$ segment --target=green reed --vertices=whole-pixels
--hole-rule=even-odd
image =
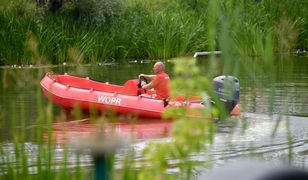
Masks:
[[[38,52],[46,56],[47,62],[56,64],[66,62],[68,48],[73,47],[79,49],[83,56],[84,63],[105,61],[110,59],[129,58],[163,58],[163,59],[190,54],[196,51],[205,51],[218,49],[219,45],[217,41],[222,35],[210,29],[217,25],[217,31],[227,29],[215,23],[221,21],[228,23],[227,36],[231,36],[234,41],[232,47],[244,54],[261,54],[259,47],[265,39],[267,33],[272,32],[274,37],[273,51],[285,52],[300,49],[307,49],[307,20],[305,15],[307,2],[303,0],[278,2],[274,0],[265,2],[247,1],[235,1],[231,0],[224,2],[218,1],[220,16],[213,18],[213,9],[210,2],[201,1],[172,1],[158,0],[154,2],[146,2],[138,0],[127,0],[123,2],[124,6],[115,6],[119,9],[111,9],[117,16],[112,16],[103,21],[86,21],[86,17],[76,14],[77,10],[74,4],[66,2],[58,11],[50,12],[43,8],[38,8],[33,1],[18,1],[1,6],[0,20],[1,29],[0,64],[31,64],[35,63],[25,47],[27,40],[27,34],[32,33],[39,41]],[[213,33],[220,36],[215,36],[216,46],[210,47]],[[97,8],[95,12],[99,15]]]

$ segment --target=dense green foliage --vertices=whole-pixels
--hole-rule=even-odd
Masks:
[[[83,57],[83,63],[94,62],[99,62],[107,60],[127,58],[167,58],[192,54],[196,51],[206,51],[216,49],[222,50],[223,44],[219,43],[221,36],[219,31],[225,31],[232,40],[232,51],[237,54],[246,54],[253,55],[262,53],[259,48],[269,33],[273,35],[273,51],[286,52],[302,49],[307,49],[308,45],[308,19],[307,12],[308,2],[304,0],[290,0],[284,1],[272,0],[268,1],[240,0],[217,1],[215,7],[211,6],[211,1],[199,0],[180,1],[176,0],[156,0],[152,1],[132,0],[101,0],[41,1],[37,4],[32,0],[19,0],[17,1],[3,1],[0,5],[0,30],[1,34],[0,45],[0,65],[9,64],[32,64],[37,63],[35,59],[45,59],[44,63],[61,63],[67,61],[69,49],[77,49]],[[33,53],[30,41],[34,38],[37,40],[38,52]],[[213,17],[213,11],[219,11],[219,16]],[[215,32],[210,28],[215,26]],[[214,35],[214,39],[211,39],[210,35]],[[210,41],[214,41],[214,45]]]

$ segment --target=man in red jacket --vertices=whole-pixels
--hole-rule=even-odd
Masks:
[[[156,90],[157,99],[162,99],[164,102],[164,106],[166,106],[168,105],[168,101],[170,94],[170,79],[168,75],[164,71],[164,66],[163,62],[159,61],[154,64],[153,69],[155,75],[150,75],[140,74],[139,77],[143,76],[144,77],[151,80],[151,82],[147,84],[142,85],[142,88],[145,89],[149,89],[154,88],[155,92]]]

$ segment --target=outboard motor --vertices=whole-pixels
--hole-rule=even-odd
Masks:
[[[219,98],[225,105],[226,110],[230,113],[238,102],[239,102],[240,90],[239,80],[236,77],[232,76],[219,76],[213,79],[213,85],[216,93]]]

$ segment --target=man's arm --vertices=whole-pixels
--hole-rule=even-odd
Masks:
[[[157,75],[152,75],[140,74],[139,77],[142,76],[148,79],[153,80],[156,76]]]
[[[153,88],[158,85],[159,81],[156,77],[156,75],[153,76],[155,76],[151,82],[142,86],[143,89],[149,89]]]
[[[151,82],[142,86],[143,89],[150,89],[154,87],[152,83],[152,80]]]

